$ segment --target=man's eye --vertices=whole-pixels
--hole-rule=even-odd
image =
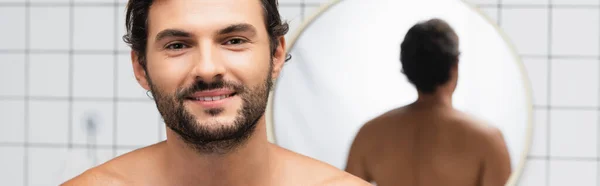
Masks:
[[[185,44],[181,43],[172,43],[174,44],[170,44],[166,46],[166,49],[173,50],[178,50],[183,49],[187,47]]]
[[[235,39],[231,39],[225,42],[226,45],[237,45],[242,44],[246,42],[244,39],[238,38],[233,38]]]

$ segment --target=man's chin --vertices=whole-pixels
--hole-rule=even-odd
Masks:
[[[220,118],[216,117],[217,118],[206,119],[202,120],[200,119],[196,121],[197,128],[202,128],[209,131],[215,131],[222,130],[222,129],[235,127],[235,122],[232,120],[224,118]]]

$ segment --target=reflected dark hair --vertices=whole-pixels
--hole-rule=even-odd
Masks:
[[[401,46],[401,54],[400,58],[402,65],[402,71],[410,82],[416,87],[419,92],[424,93],[433,93],[439,85],[443,85],[449,81],[451,68],[457,64],[460,53],[458,44],[459,44],[458,36],[448,23],[440,19],[435,18],[424,22],[420,22],[409,29]]]
[[[154,0],[129,0],[126,9],[126,19],[125,23],[127,34],[123,36],[123,40],[127,43],[138,56],[138,61],[145,69],[146,65],[146,51],[148,35],[147,27],[149,10]],[[278,8],[278,0],[260,0],[262,4],[265,23],[269,37],[271,55],[274,55],[275,51],[279,44],[278,38],[285,35],[289,29],[288,23],[282,21]],[[286,57],[286,61],[292,57],[288,54]]]

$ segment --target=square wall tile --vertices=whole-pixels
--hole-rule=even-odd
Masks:
[[[523,58],[522,60],[526,69],[529,80],[531,85],[533,97],[533,104],[537,106],[548,106],[548,91],[549,93],[548,86],[549,82],[548,60],[544,58]]]
[[[553,0],[551,1],[553,5],[599,5],[600,3],[598,0]]]
[[[43,101],[31,100],[29,103],[29,117],[28,140],[30,143],[57,144],[67,144],[69,137],[69,103],[66,101]]]
[[[544,157],[548,156],[548,148],[547,150],[548,138],[547,136],[548,132],[548,110],[542,109],[534,109],[533,126],[533,133],[531,145],[529,151],[529,156]]]
[[[600,25],[600,9],[596,8],[557,8],[552,10],[552,55],[592,55],[594,56],[599,54],[599,47],[600,43],[599,39]]]
[[[102,145],[113,145],[113,131],[114,125],[113,118],[113,105],[112,101],[104,102],[80,101],[75,101],[73,104],[73,112],[72,116],[73,142],[75,144],[87,145],[88,144],[95,145],[93,144]]]
[[[117,89],[118,89],[117,93],[119,98],[141,98],[151,100],[147,97],[146,92],[137,81],[134,74],[133,67],[131,60],[130,54],[119,54],[117,62],[118,73],[117,78],[118,78],[117,85],[118,83]]]
[[[594,110],[559,110],[555,109],[550,111],[550,137],[550,153],[551,157],[566,157],[570,158],[574,157],[583,158],[597,158],[598,124],[598,111]]]
[[[538,55],[546,55],[548,52],[548,10],[545,8],[541,9],[535,8],[513,8],[509,9],[503,9],[501,15],[501,26],[508,36],[511,42],[515,45],[516,49],[519,54]]]
[[[114,59],[113,55],[74,55],[73,71],[74,75],[73,84],[73,97],[112,98],[114,94],[114,76],[115,72],[114,65]]]
[[[34,7],[36,6],[30,8],[30,43],[31,49],[38,50],[68,50],[70,46],[70,14],[69,7]]]
[[[110,6],[102,7],[89,7],[75,7],[74,10],[73,44],[73,49],[78,50],[115,50],[115,45],[114,41],[115,35],[115,8]]]
[[[551,100],[550,105],[555,106],[593,107],[598,107],[599,86],[598,88],[599,80],[599,60],[571,59],[556,59],[551,61],[551,76],[550,80],[551,92]]]
[[[29,73],[29,90],[30,96],[60,97],[69,97],[69,70],[70,72],[69,58],[68,54],[30,54]]]
[[[146,102],[124,102],[118,103],[117,126],[117,145],[122,146],[147,146],[158,142],[158,129],[157,125],[159,113],[154,102],[150,101]]]
[[[302,11],[301,7],[280,7],[280,13],[282,17],[282,20],[288,22],[289,26],[289,30],[285,37],[287,41],[291,41],[292,37],[298,32],[299,27],[303,22]]]
[[[25,7],[12,7],[0,7],[0,25],[2,25],[2,34],[0,34],[0,49],[3,50],[9,49],[12,50],[22,50],[26,48],[26,38],[25,31],[26,27],[25,23],[26,23],[25,19],[26,15]]]
[[[597,162],[593,161],[573,161],[555,160],[550,161],[550,171],[549,186],[597,186]]]
[[[498,24],[498,8],[496,7],[480,7],[481,12],[490,19],[493,23]]]
[[[25,95],[25,54],[0,54],[0,87],[2,87],[0,90],[0,96],[21,96]],[[2,41],[1,37],[0,41]]]
[[[520,186],[546,186],[547,184],[546,180],[547,180],[546,170],[547,168],[546,164],[546,160],[529,159],[526,163],[518,184]]]
[[[24,185],[24,147],[0,147],[0,153],[2,158],[0,158],[0,185],[13,186],[19,186]]]
[[[73,97],[78,97],[110,98],[114,97],[114,80],[115,76],[114,59],[113,55],[75,55],[73,61]]]
[[[28,152],[29,156],[28,171],[28,186],[42,186],[59,185],[63,182],[64,178],[61,176],[64,174],[65,168],[67,164],[70,160],[67,158],[69,153],[67,148],[34,148],[29,148]]]
[[[74,7],[74,32],[73,36],[74,48],[76,50],[115,50],[115,40],[114,42],[115,34],[115,8],[111,6],[101,7],[90,7],[87,6],[83,7]]]
[[[4,142],[13,143],[23,143],[25,140],[25,104],[25,100],[0,100],[0,143]]]

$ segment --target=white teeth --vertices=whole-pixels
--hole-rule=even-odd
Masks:
[[[230,96],[228,95],[224,95],[220,96],[206,97],[200,97],[196,98],[196,100],[201,101],[215,101],[227,98]]]

